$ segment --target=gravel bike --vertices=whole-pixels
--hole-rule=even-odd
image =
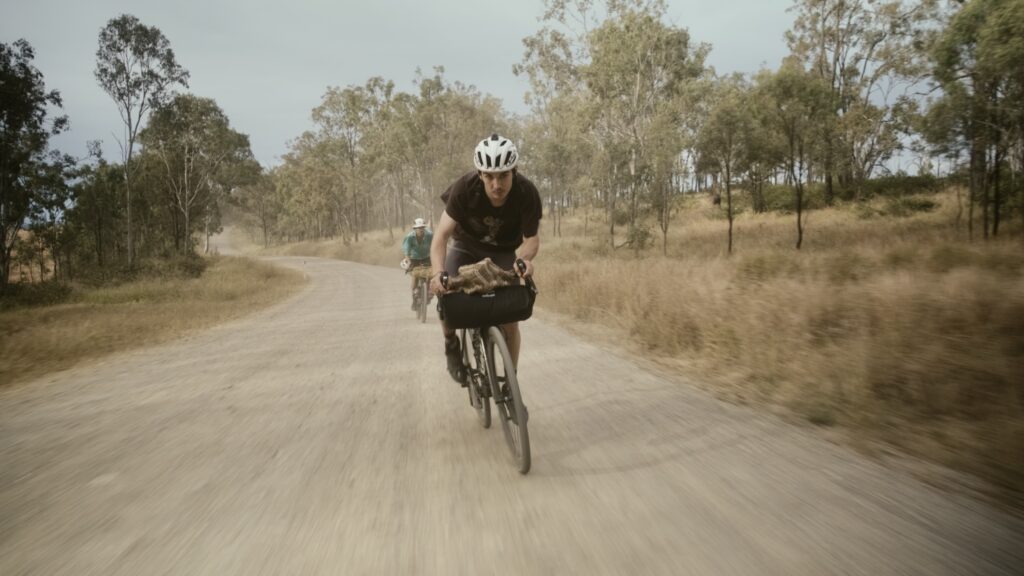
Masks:
[[[494,317],[503,317],[499,322],[485,312],[474,315],[481,319],[474,326],[462,327],[457,325],[473,322],[456,322],[462,346],[464,385],[468,390],[469,402],[476,411],[482,428],[489,428],[492,420],[491,399],[508,446],[520,473],[527,474],[531,465],[530,443],[528,429],[529,414],[521,395],[516,368],[500,325],[529,317],[537,290],[532,278],[525,278],[525,286],[513,286],[497,289],[492,293],[480,296],[461,295],[466,297],[483,299],[492,298],[497,305],[476,308],[481,311],[496,308],[504,308]],[[444,296],[439,302],[439,311],[451,321],[452,313],[443,309],[449,296]],[[448,282],[447,273],[442,273],[441,283],[447,288]],[[525,266],[520,259],[515,264],[525,271]]]

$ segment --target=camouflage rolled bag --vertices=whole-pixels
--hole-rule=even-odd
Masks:
[[[423,279],[429,281],[431,276],[431,270],[429,266],[417,266],[406,272],[414,278]]]
[[[460,267],[459,275],[450,279],[447,286],[450,291],[439,299],[438,310],[441,318],[451,329],[476,328],[500,325],[525,320],[531,316],[537,290],[531,281],[524,286],[519,284],[518,276],[514,272],[501,269],[488,258],[479,262]]]

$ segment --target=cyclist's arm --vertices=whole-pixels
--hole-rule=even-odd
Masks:
[[[529,237],[524,238],[523,242],[518,251],[519,258],[526,262],[527,269],[524,275],[527,276],[532,276],[533,270],[532,260],[538,255],[540,243],[539,234]]]
[[[434,232],[430,250],[432,273],[431,286],[435,293],[441,293],[441,288],[439,276],[444,269],[447,245],[456,228],[456,222],[444,211]]]

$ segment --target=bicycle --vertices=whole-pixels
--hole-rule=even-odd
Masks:
[[[427,318],[427,307],[430,300],[429,284],[430,270],[430,265],[425,265],[409,266],[403,261],[402,266],[405,267],[405,273],[414,275],[415,283],[413,291],[413,309],[416,313],[417,318],[421,323],[425,323]]]
[[[464,386],[468,388],[469,401],[477,413],[479,422],[484,429],[490,428],[492,418],[490,402],[492,398],[507,444],[521,474],[527,474],[531,466],[531,455],[528,428],[529,412],[522,399],[516,369],[500,325],[528,318],[532,313],[532,305],[538,292],[532,278],[525,278],[525,286],[513,286],[496,289],[494,295],[477,296],[461,295],[470,298],[496,298],[499,291],[510,296],[504,299],[512,303],[499,314],[505,317],[474,321],[484,326],[451,326],[459,330],[463,356]],[[441,315],[451,320],[450,294],[439,298],[438,308]],[[487,318],[487,313],[475,314],[471,311],[465,314],[467,318],[456,320],[456,324],[475,323],[471,316]],[[448,273],[442,273],[441,281],[447,290]],[[469,305],[468,309],[480,312],[487,307]],[[515,265],[525,271],[525,265],[518,259]],[[464,302],[475,302],[462,298]],[[492,303],[490,309],[497,307]]]

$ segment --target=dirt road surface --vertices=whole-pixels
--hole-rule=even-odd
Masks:
[[[173,343],[117,356],[36,381],[0,390],[0,575],[482,574],[863,575],[1024,574],[1024,522],[991,504],[936,489],[772,417],[711,399],[686,382],[656,374],[626,355],[585,343],[551,323],[533,319],[525,325],[521,380],[530,411],[534,466],[528,477],[515,472],[498,429],[481,430],[463,392],[445,373],[436,314],[425,325],[415,322],[401,271],[331,260],[280,258],[277,262],[303,270],[312,280],[300,295],[261,313]]]

